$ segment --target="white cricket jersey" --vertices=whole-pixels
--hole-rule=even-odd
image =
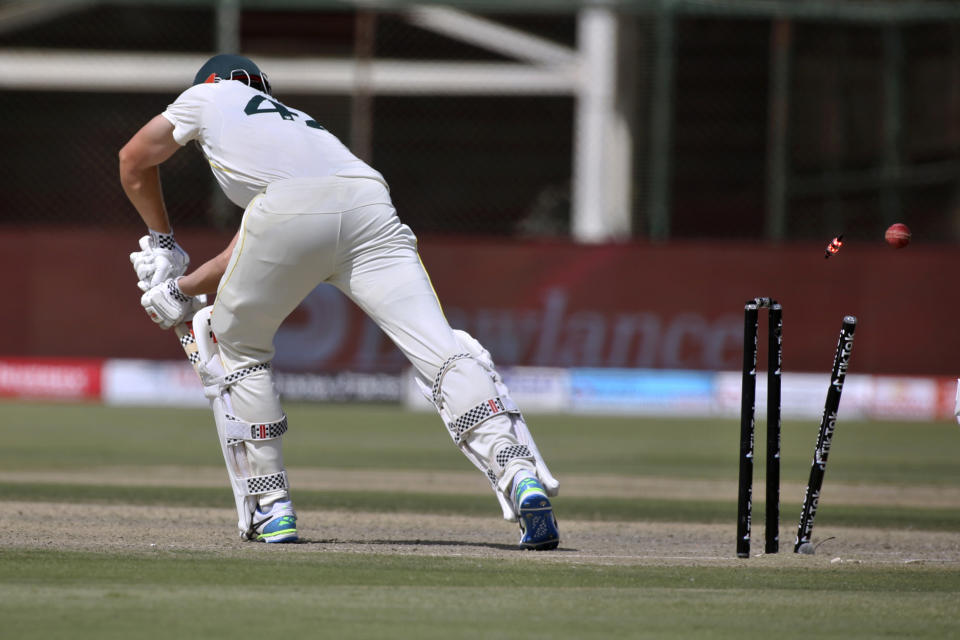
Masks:
[[[231,201],[243,208],[270,183],[283,179],[333,176],[370,177],[386,184],[381,174],[356,157],[335,137],[305,113],[289,107],[268,95],[237,81],[222,81],[217,83],[199,84],[186,89],[162,114],[174,127],[173,137],[181,146],[192,140],[198,141],[220,186]]]

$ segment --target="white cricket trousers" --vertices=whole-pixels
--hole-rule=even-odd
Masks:
[[[397,218],[386,185],[370,177],[334,177],[289,179],[270,184],[245,210],[239,238],[219,287],[212,316],[213,328],[227,373],[270,361],[274,354],[273,339],[281,323],[319,283],[331,283],[356,303],[392,340],[412,364],[422,381],[430,387],[446,359],[462,351],[445,317],[418,254],[414,233]],[[237,416],[246,421],[275,420],[282,412],[270,373],[252,375],[231,389],[231,400]],[[515,443],[507,416],[498,416],[482,424],[469,434],[469,445],[482,458],[491,459],[497,449]],[[496,394],[491,382],[491,391],[477,390],[484,399]]]

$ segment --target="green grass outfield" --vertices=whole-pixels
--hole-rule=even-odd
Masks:
[[[230,555],[196,549],[112,552],[53,549],[41,543],[0,545],[0,638],[234,638],[241,634],[336,638],[528,638],[959,637],[960,567],[956,560],[915,563],[829,563],[782,552],[783,562],[732,559],[736,496],[722,492],[699,496],[561,496],[562,519],[590,522],[676,522],[730,526],[730,560],[711,564],[554,562],[549,554],[516,553],[494,558],[275,549],[251,544]],[[172,467],[223,469],[208,411],[5,403],[0,405],[0,529],[18,515],[8,505],[24,502],[232,507],[226,486],[163,486],[96,482],[98,469]],[[949,423],[841,422],[834,439],[817,528],[840,526],[923,532],[960,532],[960,504],[831,503],[830,483],[881,489],[920,488],[960,491],[960,427]],[[688,420],[569,416],[530,416],[538,444],[561,482],[566,474],[616,478],[655,477],[678,483],[704,481],[726,487],[737,478],[738,423],[730,420]],[[383,407],[295,406],[287,407],[291,422],[284,453],[290,468],[472,472],[472,467],[455,449],[436,417]],[[352,491],[295,490],[299,508],[500,516],[491,495],[436,493],[424,490],[398,493],[387,488]],[[784,424],[783,482],[805,484],[816,435],[815,421]],[[781,537],[788,552],[800,499],[784,495]],[[41,477],[42,473],[76,473],[86,481],[23,482],[16,476]],[[755,492],[762,498],[763,458],[758,454]],[[761,548],[762,504],[758,504],[754,545]],[[762,453],[762,424],[756,450]]]

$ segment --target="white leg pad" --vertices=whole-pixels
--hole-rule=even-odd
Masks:
[[[512,478],[518,470],[525,469],[534,472],[549,495],[554,497],[559,491],[559,483],[550,472],[537,447],[521,413],[496,369],[488,351],[466,332],[455,330],[454,334],[463,351],[447,360],[430,389],[418,378],[417,383],[421,392],[434,403],[454,441],[468,459],[487,476],[501,505],[504,518],[509,521],[517,521],[517,515],[510,492]]]
[[[280,452],[281,438],[288,428],[286,416],[281,415],[275,420],[267,422],[248,422],[236,417],[231,401],[230,388],[252,375],[260,373],[269,368],[268,364],[251,367],[226,375],[209,324],[211,307],[206,307],[195,314],[193,324],[200,361],[199,369],[205,392],[213,412],[218,435],[238,513],[238,527],[242,538],[252,539],[255,534],[252,527],[253,514],[262,496],[273,494],[272,499],[288,494],[289,483]]]

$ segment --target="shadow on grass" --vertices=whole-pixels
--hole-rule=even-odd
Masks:
[[[398,547],[447,547],[486,548],[501,551],[510,551],[538,553],[538,552],[521,548],[517,545],[457,540],[431,540],[415,539],[411,540],[395,539],[349,540],[336,538],[320,539],[307,539],[301,538],[296,542],[291,544],[298,546],[305,545],[346,545],[369,546]],[[563,547],[543,553],[562,552],[578,552],[578,549]]]

